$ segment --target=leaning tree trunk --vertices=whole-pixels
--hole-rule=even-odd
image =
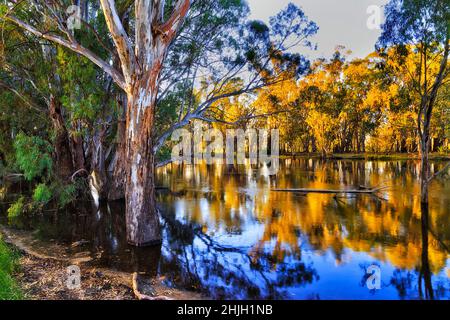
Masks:
[[[450,49],[450,34],[447,33],[444,47],[444,52],[440,67],[434,83],[429,94],[427,94],[428,88],[425,88],[425,94],[422,98],[418,119],[418,128],[420,138],[421,158],[421,204],[428,204],[428,190],[430,181],[429,154],[431,143],[430,134],[431,120],[433,112],[433,108],[437,98],[439,88],[441,87],[446,73],[448,57]],[[427,67],[426,58],[425,59],[425,74],[427,74]],[[426,57],[426,51],[424,56]]]
[[[126,205],[127,240],[131,245],[142,246],[156,244],[161,242],[161,235],[159,219],[155,201],[154,169],[155,169],[152,134],[153,132],[156,101],[156,78],[147,77],[147,78],[137,81],[128,97],[128,103],[126,125],[127,130],[126,149],[126,189],[125,193]]]

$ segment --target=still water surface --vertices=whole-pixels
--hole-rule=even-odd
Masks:
[[[270,177],[248,166],[206,165],[184,166],[172,164],[158,170],[158,185],[170,188],[157,192],[164,228],[163,246],[156,248],[137,249],[126,245],[123,203],[102,204],[99,209],[92,205],[81,204],[65,214],[48,213],[27,222],[36,232],[36,236],[45,241],[53,240],[69,244],[82,239],[89,241],[86,245],[69,250],[90,251],[94,264],[124,271],[139,271],[164,278],[168,285],[199,291],[212,298],[235,299],[450,299],[450,180],[435,180],[430,188],[430,208],[421,208],[419,194],[419,161],[326,161],[302,158],[282,160],[278,176]],[[304,195],[272,192],[271,188],[353,189],[362,186],[386,185],[390,188],[377,195],[353,195],[338,197],[328,194],[312,194]],[[381,273],[381,289],[369,290],[366,284],[369,275],[367,269],[372,265],[379,266]],[[436,170],[442,164],[434,164]]]

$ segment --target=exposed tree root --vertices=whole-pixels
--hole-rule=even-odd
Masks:
[[[132,276],[132,285],[133,291],[135,295],[138,300],[172,300],[171,298],[164,296],[151,296],[141,293],[139,289],[138,273],[136,271]]]

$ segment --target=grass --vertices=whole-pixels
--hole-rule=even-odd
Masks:
[[[20,289],[13,276],[13,273],[17,270],[18,264],[18,254],[10,250],[10,249],[2,240],[0,235],[0,300],[18,300],[23,298],[23,295]]]

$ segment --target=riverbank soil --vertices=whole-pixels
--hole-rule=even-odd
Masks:
[[[14,276],[23,292],[25,299],[36,300],[135,300],[136,296],[133,291],[133,274],[107,269],[98,268],[89,266],[87,257],[71,256],[63,255],[64,248],[54,244],[45,245],[36,240],[27,232],[0,227],[4,242],[16,249],[22,254],[19,260],[19,269]],[[143,292],[148,295],[157,297],[162,296],[175,300],[191,300],[200,299],[199,295],[190,292],[169,288],[162,283],[162,278],[148,279],[151,285],[150,292]],[[67,281],[69,274],[67,268],[73,265],[80,267],[80,287],[76,289],[69,288]]]
[[[81,289],[69,289],[66,284],[68,275],[67,270],[67,263],[37,258],[27,254],[23,254],[19,261],[20,265],[20,272],[15,276],[27,299],[40,300],[130,300],[135,298],[132,289],[126,283],[125,279],[121,279],[107,274],[99,270],[91,269],[81,271]]]

